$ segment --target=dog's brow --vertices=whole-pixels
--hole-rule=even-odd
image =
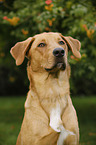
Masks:
[[[61,40],[61,38],[58,38],[58,40]]]
[[[45,39],[41,39],[41,41],[47,41]]]

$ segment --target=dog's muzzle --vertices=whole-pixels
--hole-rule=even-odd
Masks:
[[[50,71],[57,70],[55,71],[61,70],[65,70],[66,66],[65,62],[64,61],[64,56],[65,52],[63,48],[56,48],[53,50],[53,54],[55,57],[55,61],[54,65],[50,68],[45,68],[46,71]]]

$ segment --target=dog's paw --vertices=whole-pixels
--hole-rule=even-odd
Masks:
[[[62,126],[62,130],[59,136],[57,143],[57,145],[63,145],[64,144],[64,140],[70,135],[76,135],[72,132],[67,130]]]

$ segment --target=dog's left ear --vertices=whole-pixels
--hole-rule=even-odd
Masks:
[[[27,52],[31,46],[34,39],[32,38],[34,37],[30,37],[24,41],[16,43],[15,46],[12,47],[10,52],[13,57],[16,61],[16,65],[21,65],[23,62]]]
[[[70,36],[66,37],[62,35],[60,36],[65,40],[72,52],[75,57],[80,58],[81,58],[80,50],[81,44],[79,40],[78,42],[78,40],[71,37]]]

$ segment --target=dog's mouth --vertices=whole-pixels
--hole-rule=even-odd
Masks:
[[[50,68],[45,68],[46,71],[51,72],[55,72],[61,70],[62,70],[62,71],[66,69],[66,65],[64,61],[65,60],[56,60],[54,65]]]

